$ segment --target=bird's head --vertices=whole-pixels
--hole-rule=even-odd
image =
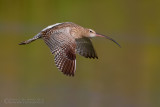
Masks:
[[[86,36],[91,37],[96,37],[96,32],[95,31],[91,29],[87,29],[86,32],[87,33]]]
[[[96,33],[94,30],[90,29],[86,29],[86,30],[85,34],[86,32],[85,36],[88,37],[103,37],[112,41],[118,45],[120,47],[121,47],[115,40],[107,36],[100,34]]]

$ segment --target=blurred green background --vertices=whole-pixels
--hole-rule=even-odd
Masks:
[[[160,35],[160,0],[98,0],[100,1],[92,0],[77,0],[79,1],[71,0],[0,0],[0,79],[0,107],[64,107],[62,106],[69,107],[160,107]],[[100,38],[93,38],[93,44],[99,57],[99,60],[87,59],[78,55],[77,56],[77,68],[75,77],[68,77],[62,74],[56,67],[54,63],[54,58],[49,49],[42,40],[38,40],[35,42],[25,46],[19,46],[18,43],[24,40],[26,40],[32,37],[46,27],[59,22],[67,22],[74,22],[82,26],[93,29],[99,33],[107,35],[115,39],[123,48],[118,48],[115,44],[108,40]],[[33,101],[27,102],[28,99],[32,99]],[[37,101],[36,105],[34,101]]]

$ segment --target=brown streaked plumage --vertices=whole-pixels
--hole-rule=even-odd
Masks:
[[[66,22],[62,23],[59,23],[49,26],[44,29],[39,33],[31,39],[21,42],[20,45],[23,45],[28,44],[31,42],[40,38],[42,38],[46,44],[47,44],[51,51],[55,56],[54,58],[57,68],[65,74],[65,75],[74,76],[76,69],[76,53],[77,53],[87,58],[97,58],[98,60],[98,57],[95,51],[91,41],[90,38],[93,37],[104,37],[114,42],[119,46],[120,46],[116,41],[111,38],[107,36],[101,35],[96,33],[94,30],[82,27],[74,23],[70,22]]]

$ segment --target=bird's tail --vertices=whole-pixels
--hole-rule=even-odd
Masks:
[[[32,38],[27,40],[20,43],[19,44],[19,45],[23,45],[28,44],[40,38],[41,38],[41,34],[39,33]]]

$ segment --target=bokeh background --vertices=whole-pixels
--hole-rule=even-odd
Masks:
[[[69,107],[160,107],[160,0],[98,0],[100,1],[92,0],[14,0],[0,0],[0,107],[64,107],[62,106]],[[78,55],[77,56],[77,69],[75,77],[68,77],[62,74],[56,67],[54,63],[54,56],[51,54],[49,49],[42,40],[38,40],[35,42],[25,46],[19,46],[18,43],[24,40],[26,40],[32,37],[44,28],[58,22],[74,22],[82,26],[96,30],[99,33],[107,35],[115,39],[123,47],[120,48],[110,41],[102,38],[96,38],[92,39],[95,48],[98,54],[99,60],[87,59]]]

